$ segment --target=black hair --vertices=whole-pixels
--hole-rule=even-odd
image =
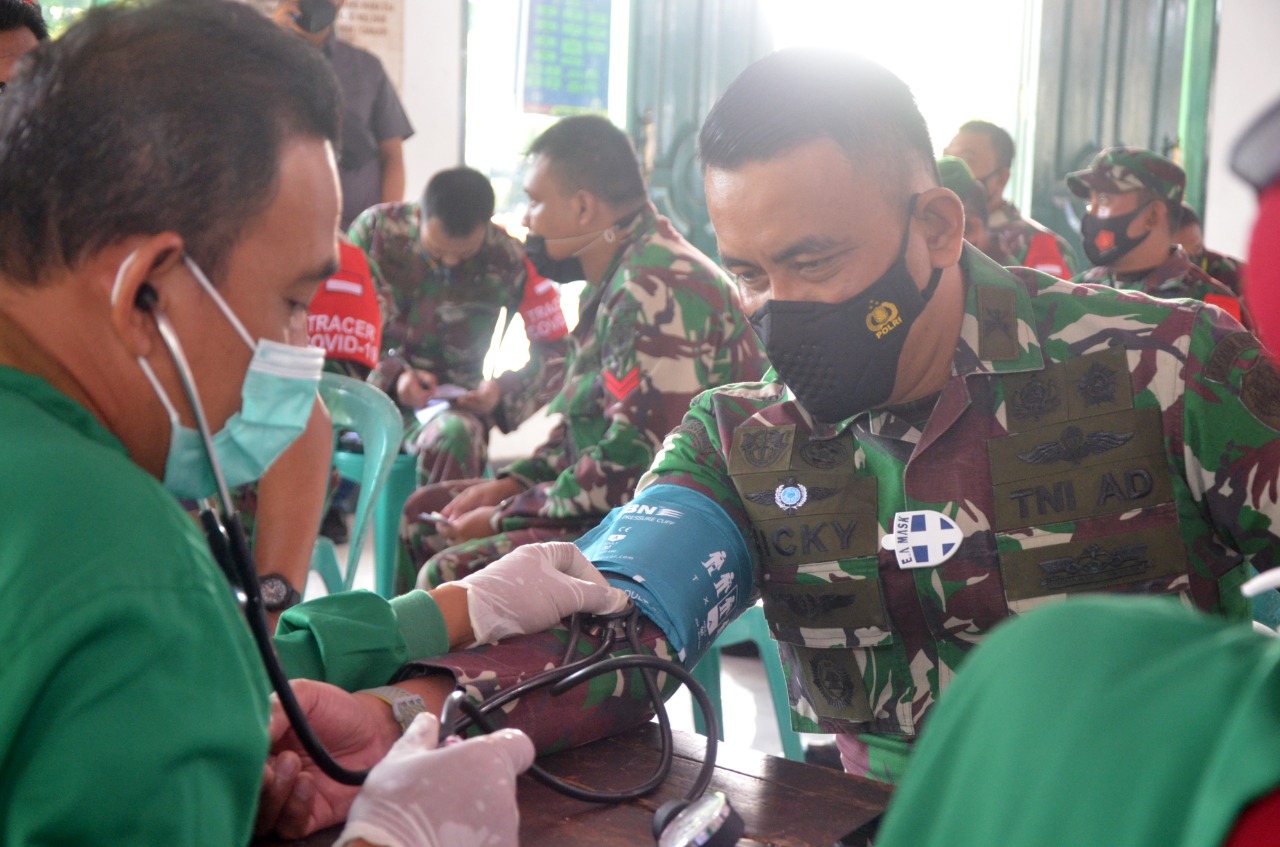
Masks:
[[[770,160],[813,141],[827,138],[841,147],[852,162],[871,164],[882,175],[880,184],[892,193],[906,193],[908,176],[919,166],[937,182],[938,174],[927,127],[907,86],[887,69],[869,60],[836,51],[793,48],[775,52],[751,65],[732,82],[708,114],[698,138],[701,167],[735,170],[751,162]]]
[[[422,200],[423,219],[437,218],[449,236],[459,238],[469,235],[492,218],[495,210],[495,194],[491,183],[483,173],[465,166],[438,171],[427,183]]]
[[[29,3],[24,0],[0,0],[0,33],[22,28],[26,28],[40,41],[48,40],[49,35],[48,29],[39,6],[33,3]]]
[[[3,96],[0,121],[0,274],[25,285],[38,285],[52,269],[71,268],[103,248],[129,236],[174,231],[183,237],[186,251],[217,281],[241,232],[275,198],[282,147],[294,137],[337,140],[341,113],[338,83],[322,53],[302,39],[279,28],[251,6],[230,0],[158,0],[146,3],[93,7],[62,36],[38,48]]]
[[[1015,154],[1015,145],[1012,136],[1004,129],[990,122],[982,120],[972,120],[967,122],[960,127],[960,132],[969,132],[982,134],[988,137],[995,153],[997,170],[1010,168]]]
[[[646,198],[646,190],[639,160],[632,142],[624,133],[605,118],[593,115],[582,115],[561,119],[536,138],[528,149],[529,156],[545,156],[565,188],[571,191],[586,190],[614,206],[621,206]]]
[[[1180,219],[1179,228],[1192,224],[1199,226],[1201,223],[1199,216],[1193,207],[1184,202],[1180,204]]]

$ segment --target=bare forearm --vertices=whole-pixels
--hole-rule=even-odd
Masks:
[[[390,202],[399,202],[404,199],[406,184],[406,179],[403,152],[403,143],[400,138],[384,140],[379,145],[379,154],[381,162],[382,177],[381,188],[381,201],[385,203]]]
[[[318,400],[304,432],[265,473],[259,485],[255,540],[255,556],[259,574],[278,573],[301,593],[305,585],[317,531],[323,511],[331,461],[333,430],[327,410]]]

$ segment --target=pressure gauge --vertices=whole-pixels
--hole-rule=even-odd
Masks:
[[[655,835],[658,839],[658,847],[732,847],[744,834],[744,825],[742,819],[732,808],[725,794],[718,790],[691,802],[681,801],[666,804],[658,811],[654,821]]]

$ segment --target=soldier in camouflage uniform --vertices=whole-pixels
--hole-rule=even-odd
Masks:
[[[874,121],[910,95],[886,70],[843,57],[837,70],[788,50],[759,62],[720,99],[702,134],[708,201],[725,265],[748,290],[745,306],[761,307],[764,300],[821,296],[829,308],[858,291],[904,249],[916,288],[942,266],[936,291],[906,343],[892,395],[825,420],[809,410],[786,381],[794,378],[816,407],[827,405],[784,349],[767,348],[775,368],[762,384],[725,387],[700,395],[682,425],[666,441],[630,508],[659,507],[673,486],[720,504],[752,553],[746,570],[780,642],[798,729],[838,733],[849,769],[883,777],[902,768],[902,756],[971,646],[1005,617],[1088,590],[1180,596],[1184,602],[1244,620],[1249,606],[1235,590],[1250,563],[1260,570],[1274,566],[1279,553],[1280,375],[1261,354],[1255,338],[1219,309],[1062,282],[1029,269],[1010,272],[961,243],[962,212],[951,194],[937,190],[926,130],[914,109],[913,143],[900,140],[890,125],[847,154],[838,113],[833,130],[812,124],[842,105]],[[536,668],[555,647],[531,638],[421,666],[447,669],[470,688],[486,692]],[[904,567],[896,551],[882,549],[906,512],[929,510],[942,516],[963,537],[952,557],[937,567]],[[516,726],[539,725],[542,742],[568,743],[607,731],[608,717],[581,716],[548,740],[545,716],[509,717]],[[783,126],[796,147],[762,148],[740,163],[727,158],[722,138],[754,140]],[[586,549],[596,566],[608,574],[623,557],[600,541]],[[697,560],[684,563],[680,591],[697,594]],[[645,604],[645,593],[633,580],[622,582],[656,620],[662,603]],[[621,535],[625,514],[614,515],[597,532]],[[878,188],[879,174],[905,173],[900,184]],[[646,562],[653,583],[669,550]],[[846,257],[847,242],[865,243],[866,256]],[[686,642],[685,662],[695,661],[700,645]],[[904,236],[909,193],[918,193]]]
[[[420,202],[382,204],[364,211],[351,226],[350,239],[367,252],[384,305],[383,358],[373,378],[401,406],[406,422],[406,448],[417,455],[419,483],[478,478],[486,469],[488,435],[493,424],[508,433],[553,397],[561,381],[567,331],[554,284],[529,273],[521,244],[493,222],[494,193],[485,175],[461,166],[433,175]],[[504,309],[504,329],[519,312],[530,342],[530,360],[523,368],[484,381],[483,364]],[[453,385],[467,392],[421,424],[417,414],[426,408],[438,386]]]
[[[1075,277],[1073,281],[1139,291],[1158,298],[1187,298],[1202,300],[1224,309],[1238,320],[1242,319],[1242,307],[1235,294],[1191,263],[1186,253],[1174,240],[1180,221],[1185,174],[1175,163],[1146,149],[1121,147],[1101,151],[1087,169],[1069,174],[1066,179],[1069,190],[1090,202],[1082,219],[1082,236],[1086,253],[1095,266]]]
[[[563,417],[546,442],[529,458],[516,461],[500,473],[498,480],[470,486],[458,501],[450,503],[462,485],[430,486],[411,497],[404,510],[407,541],[414,563],[421,566],[418,587],[432,587],[467,574],[524,543],[576,537],[630,497],[666,433],[678,423],[695,395],[708,387],[757,378],[762,371],[758,345],[745,320],[735,290],[722,271],[692,246],[647,202],[639,167],[627,137],[601,118],[573,118],[556,125],[532,145],[533,164],[525,185],[532,203],[526,222],[533,237],[545,236],[548,253],[576,238],[582,267],[567,273],[589,280],[572,340],[564,387],[549,408]],[[599,178],[578,161],[600,159],[609,150],[630,179],[625,190],[612,190],[604,180],[618,180],[618,170]],[[600,209],[596,220],[565,223],[556,203],[569,207],[585,192]],[[417,520],[421,513],[441,509],[459,523],[437,537],[434,525]],[[443,542],[455,545],[436,553]]]
[[[998,263],[1004,265],[1016,265],[1016,261],[1004,253],[1000,246],[991,236],[988,226],[988,208],[986,191],[982,184],[974,178],[969,166],[962,159],[952,156],[945,156],[937,160],[938,169],[941,185],[956,193],[964,207],[965,219],[964,238],[971,244]]]
[[[1023,216],[1015,206],[1002,197],[1011,174],[1011,166],[1015,151],[1013,139],[1005,130],[990,122],[975,120],[965,123],[944,150],[945,155],[963,159],[987,194],[988,210],[987,226],[994,249],[1009,262],[997,257],[1001,264],[1026,266],[1069,280],[1075,264],[1075,255],[1070,245],[1064,238],[1037,221]]]
[[[1280,376],[1250,334],[1223,312],[1192,300],[1164,301],[1133,292],[1070,284],[1028,269],[1005,270],[963,243],[962,204],[939,184],[927,130],[906,87],[886,70],[857,56],[785,49],[748,67],[714,106],[699,136],[707,198],[723,261],[745,290],[744,303],[774,365],[761,383],[721,387],[698,396],[683,423],[668,436],[634,499],[581,542],[586,556],[636,601],[650,619],[643,647],[693,665],[732,617],[759,596],[788,671],[794,726],[836,732],[847,770],[883,778],[900,775],[910,745],[971,648],[1010,615],[1088,591],[1162,595],[1235,619],[1248,618],[1247,604],[1235,590],[1250,565],[1265,571],[1279,558]],[[560,698],[530,693],[499,718],[527,730],[543,750],[590,741],[644,718],[635,679],[602,677]],[[548,632],[408,664],[397,677],[427,679],[440,697],[457,683],[472,696],[489,696],[560,660],[563,634]],[[658,546],[632,546],[644,520],[654,526]]]
[[[1184,202],[1181,206],[1182,213],[1180,227],[1174,239],[1187,254],[1189,260],[1208,275],[1228,288],[1238,297],[1244,298],[1244,289],[1245,263],[1238,259],[1208,249],[1204,243],[1202,225],[1198,214],[1192,207]]]

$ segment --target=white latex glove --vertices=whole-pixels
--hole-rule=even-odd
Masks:
[[[536,757],[533,743],[521,730],[508,729],[437,748],[439,723],[434,714],[420,713],[403,736],[373,769],[351,806],[346,826],[333,847],[342,847],[360,839],[382,847],[518,847],[519,816],[515,798],[517,774],[526,770]]]
[[[574,544],[566,542],[546,542],[521,546],[484,568],[455,583],[468,590],[468,610],[476,643],[485,644],[513,635],[541,632],[574,613],[609,614],[621,611],[629,603],[625,593],[608,585],[604,577]]]

